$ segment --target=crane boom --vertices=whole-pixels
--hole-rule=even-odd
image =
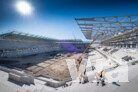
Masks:
[[[81,55],[77,60],[79,63],[80,64],[81,63],[83,54],[84,54],[93,43],[95,41],[96,41],[99,36],[104,35],[102,32],[101,34],[97,35],[94,39],[86,48]]]

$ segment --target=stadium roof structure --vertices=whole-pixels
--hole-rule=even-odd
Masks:
[[[15,36],[15,35],[18,36],[23,37],[27,37],[39,39],[44,40],[58,40],[56,39],[50,38],[42,36],[40,36],[32,34],[24,33],[15,31],[11,31],[11,32],[0,34],[0,37]]]
[[[138,15],[126,15],[124,16],[115,16],[101,17],[85,18],[75,18],[76,21],[85,37],[85,38],[90,40],[94,38],[95,36],[99,34],[104,33],[104,36],[101,37],[97,40],[103,40],[111,37],[120,32],[122,33],[126,31],[136,29],[134,28],[138,27]]]
[[[83,42],[81,39],[62,39],[62,40],[59,40],[59,39],[49,38],[49,37],[45,37],[45,36],[39,36],[40,35],[28,34],[28,33],[18,32],[18,31],[11,31],[11,32],[2,33],[0,34],[0,39],[4,39],[5,37],[8,38],[12,40],[10,37],[12,36],[13,37],[13,36],[19,36],[23,40],[23,38],[32,38],[32,39],[39,39],[39,40],[49,40],[49,41],[57,41],[57,42]],[[13,40],[14,40],[14,39]]]

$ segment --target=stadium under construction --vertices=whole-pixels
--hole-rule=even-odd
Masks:
[[[0,80],[2,79],[3,84],[8,86],[12,86],[13,88],[11,92],[18,92],[18,90],[22,92],[47,92],[45,91],[52,92],[83,92],[88,89],[92,89],[87,92],[91,92],[91,90],[99,91],[103,90],[103,89],[91,84],[95,82],[95,75],[98,69],[102,66],[104,71],[108,73],[112,73],[114,75],[114,71],[122,69],[127,70],[129,75],[133,75],[133,76],[126,77],[133,79],[137,74],[134,76],[132,71],[132,70],[137,71],[138,69],[137,62],[138,64],[138,15],[128,15],[126,16],[112,16],[104,17],[82,18],[74,18],[80,28],[81,32],[82,32],[86,39],[93,41],[93,40],[98,42],[98,44],[93,43],[84,43],[81,39],[61,40],[55,39],[34,35],[14,31],[6,33],[0,34],[0,71]],[[82,73],[83,75],[82,85],[78,85],[79,83],[77,83],[79,73]],[[112,86],[108,90],[120,92],[123,88],[120,89],[115,87],[110,84],[106,84]],[[16,86],[21,84],[31,83],[36,84],[31,86]],[[124,80],[116,79],[118,83],[127,81],[129,80],[124,78]],[[125,87],[131,89],[127,86],[132,86],[132,84],[126,85],[122,83],[121,85]],[[78,66],[80,71],[75,74],[75,71]],[[78,64],[77,60],[81,57],[81,63]],[[75,59],[75,63],[69,63],[74,61]],[[135,80],[130,83],[135,83]],[[108,87],[106,85],[104,90]],[[132,88],[135,90],[138,88]],[[7,92],[10,90],[6,89]],[[128,71],[128,66],[130,70]],[[121,73],[123,76],[122,72]]]

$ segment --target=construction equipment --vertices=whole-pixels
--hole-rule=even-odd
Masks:
[[[80,64],[82,60],[82,57],[84,54],[93,43],[95,41],[96,41],[99,36],[104,35],[102,32],[101,34],[97,35],[93,40],[86,48],[81,55],[77,60],[78,63]]]
[[[112,82],[113,85],[120,86],[120,85],[115,82]]]

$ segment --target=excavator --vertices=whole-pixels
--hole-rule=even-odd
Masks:
[[[82,57],[84,54],[93,43],[93,42],[97,40],[97,38],[98,38],[103,35],[105,34],[102,33],[98,35],[97,35],[93,40],[85,49],[81,55],[77,60],[78,64],[79,64],[79,66],[82,61]]]

